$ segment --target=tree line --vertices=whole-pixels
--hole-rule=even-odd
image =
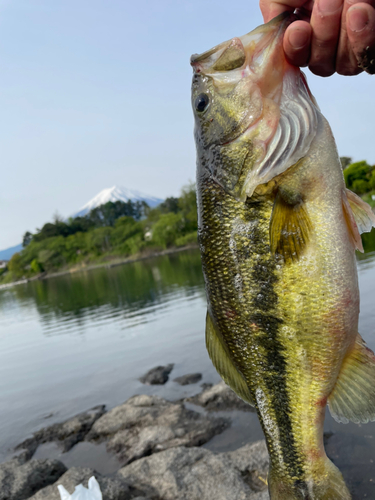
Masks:
[[[178,247],[197,242],[197,213],[195,185],[191,184],[182,189],[180,198],[170,197],[158,206],[152,209],[144,202],[123,201],[109,202],[92,210],[87,215],[71,218],[66,221],[55,215],[53,222],[48,222],[33,233],[27,231],[23,237],[23,250],[13,255],[0,278],[0,282],[5,283],[24,278],[29,278],[44,272],[52,272],[76,266],[120,258],[147,252],[151,253],[174,246]]]
[[[147,252],[152,252],[172,247],[178,247],[197,242],[197,213],[195,184],[190,184],[182,189],[181,197],[169,197],[157,207],[152,209],[144,202],[122,201],[109,202],[90,211],[87,215],[64,220],[56,215],[53,222],[48,222],[34,233],[26,232],[23,237],[23,250],[12,257],[6,269],[0,269],[0,283],[10,282],[24,277],[28,278],[43,272],[51,272],[75,266],[119,258]],[[363,161],[353,163],[351,157],[340,157],[346,186],[360,196],[374,208],[375,201],[372,197],[375,192],[375,167]]]

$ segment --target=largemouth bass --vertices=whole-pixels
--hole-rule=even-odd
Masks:
[[[375,217],[369,206],[345,187],[341,166],[331,130],[308,88],[304,75],[286,60],[282,47],[282,36],[291,19],[291,15],[283,15],[244,36],[225,42],[202,54],[192,56],[191,63],[193,68],[192,103],[195,116],[195,137],[197,149],[197,186],[199,217],[199,239],[207,296],[206,344],[211,360],[224,381],[244,400],[256,408],[265,436],[270,456],[269,491],[272,500],[344,500],[352,498],[340,472],[326,456],[323,443],[323,427],[326,404],[338,422],[366,422],[375,420],[375,358],[358,333],[359,296],[355,255],[355,249],[363,250],[360,235],[375,225]]]

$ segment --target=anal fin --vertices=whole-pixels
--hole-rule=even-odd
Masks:
[[[366,423],[369,421],[375,421],[375,355],[367,346],[359,334],[358,335],[354,347],[344,360],[338,379],[334,388],[328,399],[329,409],[331,414],[336,421],[343,423],[347,423],[351,421],[355,423]]]
[[[304,203],[301,199],[283,194],[279,191],[275,199],[273,210],[270,223],[270,245],[272,254],[281,254],[286,262],[297,261],[301,256],[310,238],[312,227],[310,219],[306,211]]]
[[[217,332],[209,313],[207,311],[206,322],[206,346],[211,360],[219,374],[227,385],[243,400],[253,406],[255,406],[255,402],[251,396],[249,389],[242,375],[233,364],[221,339],[220,333]]]

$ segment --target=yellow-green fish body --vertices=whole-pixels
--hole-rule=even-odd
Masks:
[[[196,118],[197,182],[199,217],[199,237],[208,303],[206,338],[209,354],[218,372],[240,397],[256,407],[265,435],[270,455],[269,487],[271,499],[338,500],[351,498],[339,471],[326,457],[323,442],[323,423],[327,400],[334,418],[341,422],[375,420],[375,359],[358,334],[359,297],[354,249],[361,247],[359,232],[372,229],[375,218],[368,206],[345,188],[341,167],[333,137],[327,122],[321,114],[300,71],[287,63],[282,50],[282,35],[289,21],[284,15],[243,37],[234,39],[191,59],[194,71],[192,100]]]

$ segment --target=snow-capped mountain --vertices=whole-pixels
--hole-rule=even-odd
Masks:
[[[152,208],[160,204],[163,200],[147,194],[134,190],[129,189],[122,187],[114,186],[110,188],[104,189],[88,202],[76,213],[71,216],[73,217],[84,216],[93,209],[110,201],[112,202],[119,201],[127,202],[128,201],[144,201]]]

